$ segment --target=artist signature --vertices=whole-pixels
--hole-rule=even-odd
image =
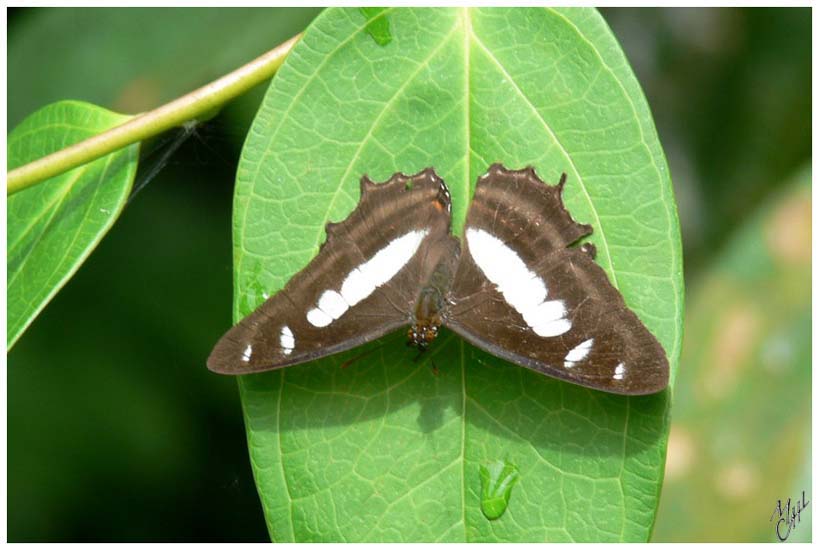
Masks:
[[[800,521],[800,514],[811,503],[806,498],[804,490],[799,501],[795,499],[795,503],[790,496],[788,500],[784,505],[779,498],[769,521],[772,522],[776,519],[775,529],[777,537],[780,541],[786,541],[792,531],[796,528]]]

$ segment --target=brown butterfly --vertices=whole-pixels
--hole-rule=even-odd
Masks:
[[[662,346],[629,308],[595,261],[593,245],[570,246],[593,232],[591,226],[575,223],[560,199],[566,175],[553,187],[542,182],[531,168],[511,171],[496,163],[479,179],[466,221],[463,241],[451,235],[451,196],[443,180],[430,168],[412,176],[397,173],[381,185],[362,177],[360,203],[344,222],[327,224],[327,238],[316,257],[278,292],[219,339],[207,362],[210,370],[235,375],[265,371],[306,362],[361,345],[407,326],[409,343],[424,351],[445,325],[481,350],[544,374],[606,392],[631,395],[655,393],[668,386],[668,362]]]

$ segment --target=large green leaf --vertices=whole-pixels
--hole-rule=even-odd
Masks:
[[[389,9],[368,19],[358,10],[328,9],[314,22],[272,83],[243,150],[235,196],[235,319],[244,316],[314,257],[324,239],[324,223],[342,219],[355,207],[361,173],[382,181],[395,171],[412,173],[432,164],[448,183],[453,196],[455,226],[460,232],[475,179],[495,160],[516,168],[532,163],[549,182],[567,171],[566,201],[575,219],[593,224],[599,262],[667,350],[674,372],[681,347],[682,277],[678,221],[667,168],[644,97],[616,41],[597,11],[584,9]],[[637,398],[610,395],[559,382],[488,356],[446,331],[431,353],[440,372],[436,377],[425,362],[416,363],[398,339],[342,370],[341,363],[362,351],[240,379],[251,460],[273,540],[511,541],[648,540],[662,480],[668,425],[669,392]],[[480,467],[501,460],[516,465],[520,474],[505,514],[490,522],[481,512]],[[392,39],[377,41],[372,32],[374,18],[383,17]]]
[[[139,147],[138,143],[10,196],[7,205],[7,341],[9,349],[47,303],[76,271],[109,229],[123,208],[135,176]],[[8,167],[12,169],[106,130],[129,118],[83,102],[63,101],[45,107],[26,118],[8,137]]]

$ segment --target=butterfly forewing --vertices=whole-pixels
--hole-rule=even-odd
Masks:
[[[545,374],[589,387],[622,394],[648,394],[664,389],[668,380],[668,363],[662,347],[625,303],[604,272],[593,260],[594,247],[569,247],[591,232],[591,227],[574,222],[561,201],[562,182],[556,186],[548,186],[538,179],[533,170],[510,171],[494,164],[486,175],[479,179],[466,223],[463,250],[448,298],[449,307],[443,314],[444,323],[476,346],[495,355]]]
[[[450,197],[445,185],[429,168],[414,176],[396,174],[384,184],[376,184],[363,177],[359,204],[345,221],[327,226],[327,238],[316,257],[279,291],[222,337],[208,358],[208,367],[215,372],[234,374],[257,372],[304,362],[345,350],[375,339],[412,322],[414,309],[419,293],[449,241],[450,215]]]

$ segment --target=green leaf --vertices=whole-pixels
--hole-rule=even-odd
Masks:
[[[387,19],[393,40],[382,47],[367,33],[370,22],[358,10],[328,9],[312,24],[271,85],[244,148],[237,176],[234,219],[235,319],[240,319],[309,262],[323,241],[325,222],[342,220],[356,205],[361,174],[383,181],[396,171],[411,173],[432,165],[451,187],[455,230],[460,233],[475,180],[494,160],[516,168],[531,164],[550,182],[567,171],[566,202],[575,219],[593,224],[599,262],[664,346],[675,371],[680,349],[683,287],[678,219],[665,160],[642,92],[610,30],[596,11],[585,9],[387,9],[378,16]],[[387,345],[341,369],[359,350],[304,365],[240,379],[251,460],[273,540],[506,541],[602,541],[647,540],[651,532],[662,479],[668,424],[669,392],[637,398],[609,395],[553,380],[482,353],[445,331],[430,353],[441,373],[437,376],[392,336]],[[481,513],[480,465],[504,459],[519,467],[520,476],[505,515],[491,522]]]
[[[377,17],[384,12],[384,8],[374,7],[360,7],[359,10],[365,18],[369,20],[369,24],[365,27],[365,31],[380,45],[385,46],[392,40],[392,36],[390,32],[389,23],[387,19],[383,17]]]
[[[687,376],[677,388],[675,416],[669,441],[669,460],[658,525],[653,538],[658,541],[777,541],[775,531],[778,518],[770,519],[778,500],[798,502],[804,489],[811,499],[811,470],[812,281],[812,185],[810,167],[785,182],[788,186],[771,195],[759,212],[749,214],[746,221],[697,280],[693,282],[686,324],[687,340],[681,357]],[[790,534],[789,541],[811,541],[811,520],[803,514],[799,526]]]
[[[480,466],[479,472],[481,484],[481,510],[490,521],[498,518],[506,511],[511,497],[512,489],[519,477],[518,469],[515,465],[501,460],[497,460]]]
[[[139,145],[132,145],[98,160],[53,178],[10,196],[7,205],[7,343],[10,348],[48,302],[76,271],[96,246],[114,222],[125,204],[135,175]],[[83,102],[63,101],[45,107],[28,117],[12,131],[8,138],[8,167],[12,169],[66,147],[124,122],[128,117]]]

